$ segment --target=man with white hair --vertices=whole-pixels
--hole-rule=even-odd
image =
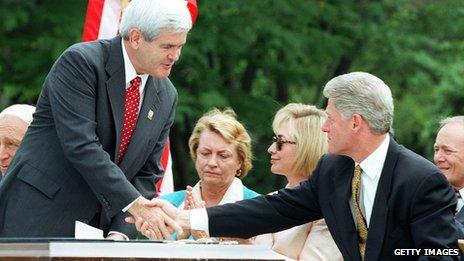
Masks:
[[[75,44],[63,52],[52,67],[45,80],[37,102],[34,119],[4,178],[0,184],[0,237],[74,237],[76,220],[103,229],[105,238],[120,240],[135,238],[137,234],[135,227],[124,222],[124,217],[129,213],[135,216],[145,218],[151,223],[164,223],[170,220],[159,210],[144,206],[157,193],[155,183],[164,175],[160,159],[170,128],[174,121],[175,109],[178,98],[176,89],[168,78],[173,66],[178,60],[192,25],[192,19],[185,0],[132,0],[121,16],[120,35],[110,39]],[[165,229],[161,231],[166,235],[172,234]]]
[[[4,109],[0,114],[0,173],[1,171],[0,179],[2,178],[9,166],[25,134],[28,127],[32,121],[32,115],[35,111],[35,107],[27,104],[15,104]]]
[[[345,260],[428,260],[432,249],[436,260],[457,260],[459,253],[457,242],[458,231],[453,214],[457,200],[449,184],[438,168],[426,159],[398,144],[390,135],[393,119],[393,99],[389,87],[379,78],[369,73],[354,72],[335,77],[325,85],[323,93],[328,100],[326,110],[328,117],[321,129],[328,134],[328,154],[322,157],[309,179],[292,189],[282,189],[276,194],[257,197],[253,199],[204,209],[188,210],[179,210],[158,199],[151,200],[154,206],[160,206],[184,228],[209,231],[211,236],[240,237],[247,238],[260,234],[278,231],[323,218]],[[135,221],[138,229],[149,236],[154,233],[139,219],[128,218],[129,223]]]
[[[456,208],[455,218],[464,236],[464,202],[463,198],[464,194],[464,116],[461,115],[447,118],[441,121],[439,129],[434,146],[434,162],[446,177],[454,189],[458,200]]]

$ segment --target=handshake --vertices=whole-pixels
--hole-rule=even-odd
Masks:
[[[153,199],[150,201],[142,197],[130,207],[128,211],[132,216],[126,218],[125,221],[129,223],[134,223],[138,231],[139,231],[148,238],[156,240],[168,239],[172,239],[172,233],[176,232],[181,235],[184,229],[190,229],[189,213],[188,211],[180,210],[176,208],[167,201],[159,199]]]
[[[177,239],[186,239],[191,236],[195,239],[206,237],[208,237],[208,233],[204,231],[190,231],[190,209],[201,208],[205,207],[204,201],[198,201],[193,198],[191,186],[187,186],[187,192],[183,210],[178,209],[167,201],[160,199],[156,199],[148,200],[142,197],[135,202],[129,209],[128,211],[132,216],[126,218],[125,221],[129,223],[134,223],[138,231],[150,239],[157,240],[167,239],[172,240],[172,235],[175,231],[177,234]]]

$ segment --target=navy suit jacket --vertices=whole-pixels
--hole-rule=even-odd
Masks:
[[[458,231],[454,221],[453,210],[456,204],[454,192],[445,178],[436,167],[427,160],[399,145],[391,139],[375,197],[369,229],[365,256],[366,260],[398,260],[415,258],[410,256],[394,256],[394,250],[398,248],[457,248]],[[267,195],[248,200],[207,209],[209,220],[209,228],[211,236],[249,237],[259,234],[274,232],[322,218],[324,218],[335,241],[345,260],[360,260],[358,249],[357,231],[349,204],[351,193],[351,181],[355,165],[352,159],[344,156],[326,155],[320,161],[317,167],[309,179],[293,189],[282,189],[275,195]],[[452,260],[458,257],[442,257],[443,260]]]
[[[456,221],[461,233],[460,238],[460,239],[464,239],[464,207],[463,209],[462,207],[460,211],[456,213],[455,217]]]
[[[46,79],[36,107],[34,118],[12,162],[4,179],[0,184],[0,237],[74,237],[74,220],[87,223],[100,212],[100,227],[106,231],[121,231],[133,239],[136,235],[135,226],[124,222],[124,214],[121,210],[141,195],[150,198],[156,193],[155,182],[164,174],[159,160],[174,119],[177,93],[174,87],[168,79],[148,78],[136,128],[124,157],[119,165],[114,164],[120,144],[124,111],[125,79],[124,63],[120,36],[111,39],[73,45],[62,54],[53,66]],[[152,118],[147,117],[150,111],[154,112]]]

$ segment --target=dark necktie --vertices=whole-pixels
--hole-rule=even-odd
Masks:
[[[367,239],[368,230],[366,221],[361,211],[360,204],[360,198],[361,178],[362,170],[360,166],[361,165],[357,165],[354,171],[354,175],[352,181],[352,194],[354,211],[357,224],[358,240],[359,251],[361,256],[361,259],[364,260],[366,243]]]
[[[118,164],[122,161],[136,126],[138,115],[140,100],[140,94],[139,87],[141,83],[141,78],[137,75],[130,83],[130,87],[126,89],[125,96],[125,108],[121,141],[118,153]]]

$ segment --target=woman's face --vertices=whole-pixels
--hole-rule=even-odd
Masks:
[[[232,182],[238,170],[241,166],[235,145],[229,143],[220,135],[206,129],[200,136],[199,143],[196,153],[197,158],[195,164],[197,172],[203,184],[221,186],[229,186]]]
[[[280,150],[278,150],[279,145],[277,144],[281,141],[285,142],[286,141],[295,142],[292,132],[290,131],[290,127],[288,123],[284,123],[276,132],[277,142],[273,142],[268,149],[271,159],[271,171],[272,173],[286,176],[290,175],[293,167],[295,163],[296,153],[296,144],[288,143],[280,143]]]

